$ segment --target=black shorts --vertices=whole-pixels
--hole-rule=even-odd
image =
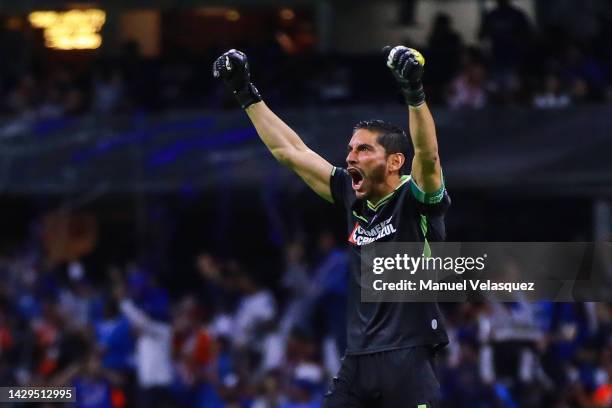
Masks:
[[[432,347],[412,347],[361,355],[349,355],[344,357],[338,374],[332,381],[330,389],[325,396],[324,408],[436,408],[440,406],[440,385],[435,372],[435,353]]]

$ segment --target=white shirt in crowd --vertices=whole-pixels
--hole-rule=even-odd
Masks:
[[[253,294],[244,297],[241,301],[235,314],[234,321],[234,340],[237,345],[242,346],[247,344],[251,341],[256,329],[259,324],[269,321],[275,317],[276,313],[276,303],[270,291],[262,290]]]
[[[135,357],[138,382],[141,387],[146,388],[157,386],[169,386],[172,382],[171,342],[172,338],[171,326],[167,323],[156,321],[150,318],[144,313],[130,300],[123,300],[120,305],[122,313],[127,317],[130,322],[139,332],[136,344]]]

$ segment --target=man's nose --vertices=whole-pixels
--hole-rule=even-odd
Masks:
[[[352,150],[348,152],[346,159],[346,161],[349,165],[358,163],[357,162],[357,158],[355,153]]]

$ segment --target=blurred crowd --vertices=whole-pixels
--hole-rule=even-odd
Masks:
[[[478,32],[478,44],[469,46],[454,27],[452,16],[441,12],[434,18],[425,44],[416,44],[407,37],[403,42],[424,51],[427,62],[425,84],[430,103],[458,108],[480,108],[490,105],[532,105],[538,108],[559,108],[586,103],[609,101],[612,97],[612,52],[609,44],[612,37],[612,17],[594,13],[580,17],[583,24],[566,25],[553,22],[537,24],[528,18],[525,12],[509,1],[499,0],[495,8],[483,14]],[[91,112],[100,114],[144,110],[236,107],[227,93],[211,76],[211,63],[225,48],[207,49],[195,56],[176,48],[165,51],[160,58],[143,58],[136,43],[128,43],[120,50],[86,62],[56,61],[52,63],[32,52],[32,45],[14,33],[4,33],[0,38],[2,60],[10,62],[0,67],[0,111],[18,118],[47,118]],[[236,44],[232,46],[246,51],[250,58],[255,80],[267,100],[276,101],[283,106],[302,106],[345,103],[376,103],[390,101],[391,81],[378,55],[347,55],[339,51],[323,54],[311,52],[289,53],[281,40],[272,37],[268,42]],[[372,75],[380,75],[381,81],[371,81]]]
[[[612,53],[606,44],[612,37],[610,16],[589,14],[582,27],[569,27],[565,24],[551,23],[537,27],[527,16],[525,12],[508,0],[497,0],[497,7],[483,15],[478,34],[480,47],[465,47],[461,38],[453,29],[451,17],[442,14],[436,17],[427,45],[434,74],[430,79],[439,97],[452,107],[480,108],[488,104],[501,105],[530,104],[537,108],[559,108],[591,102],[603,102],[612,98]]]
[[[151,265],[133,262],[108,267],[103,277],[93,277],[85,263],[77,261],[53,265],[32,243],[0,258],[0,383],[17,385],[76,386],[77,407],[100,408],[142,407],[253,408],[320,408],[329,379],[337,372],[345,345],[345,323],[346,281],[349,273],[345,251],[330,232],[322,232],[312,243],[298,241],[287,244],[282,277],[275,285],[265,284],[267,271],[254,269],[234,258],[223,258],[203,251],[194,256],[192,271],[198,283],[189,289],[170,293]],[[560,407],[599,408],[612,406],[612,303],[515,303],[483,303],[441,304],[448,324],[451,344],[438,354],[439,372],[445,404],[449,407]],[[187,279],[177,274],[172,280]]]
[[[77,391],[76,407],[319,408],[331,377],[337,372],[345,345],[345,307],[348,270],[345,246],[326,230],[284,244],[282,272],[278,280],[276,272],[240,259],[204,251],[192,254],[192,271],[172,270],[173,276],[160,275],[156,265],[139,259],[107,265],[101,276],[87,259],[53,262],[36,236],[0,254],[0,384],[31,385],[73,385]],[[551,407],[612,408],[612,303],[442,303],[451,342],[439,355],[439,372],[445,407]],[[478,46],[467,45],[454,27],[451,15],[437,14],[425,45],[404,41],[424,51],[427,61],[425,85],[430,102],[456,109],[478,109],[490,106],[531,105],[538,109],[558,108],[612,100],[612,22],[604,15],[591,16],[591,20],[563,28],[554,24],[536,26],[521,9],[504,0],[481,18]],[[211,75],[211,61],[225,49],[210,49],[197,56],[174,50],[157,59],[143,58],[136,44],[126,44],[117,54],[86,62],[47,62],[30,52],[31,47],[14,33],[0,32],[0,112],[16,123],[94,113],[99,115],[177,109],[236,108],[235,100]],[[394,85],[379,55],[286,53],[276,41],[261,44],[235,44],[249,54],[255,80],[265,99],[282,107],[388,102]],[[166,280],[194,282],[191,288],[178,290]],[[380,72],[381,82],[370,80]]]

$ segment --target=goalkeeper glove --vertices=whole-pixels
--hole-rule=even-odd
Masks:
[[[387,65],[391,70],[395,78],[398,82],[407,104],[415,107],[419,106],[425,102],[425,93],[424,93],[421,79],[423,74],[425,61],[421,53],[414,49],[403,46],[392,47],[388,46],[382,50],[387,54]]]
[[[220,56],[213,64],[213,76],[216,78],[221,78],[229,89],[234,95],[243,109],[245,109],[249,106],[262,100],[262,98],[257,89],[250,81],[250,72],[247,58],[245,54],[235,49],[231,49]]]

